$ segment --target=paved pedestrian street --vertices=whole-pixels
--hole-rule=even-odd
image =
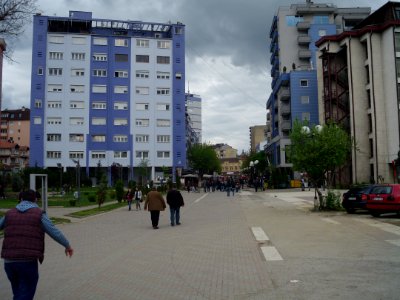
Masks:
[[[246,190],[229,197],[223,192],[205,193],[183,193],[186,205],[181,210],[182,226],[170,226],[168,209],[161,213],[159,230],[152,230],[149,211],[129,211],[126,207],[107,213],[83,219],[78,219],[71,223],[58,226],[70,240],[75,252],[72,258],[65,257],[63,248],[46,236],[46,257],[40,268],[40,278],[35,299],[140,299],[147,300],[261,299],[398,299],[398,283],[400,276],[400,234],[399,227],[375,219],[366,214],[348,215],[342,212],[324,213],[311,212],[313,192],[285,191],[252,192]],[[0,273],[0,299],[12,299],[11,288],[3,269]],[[49,216],[60,216],[63,209],[49,208]]]

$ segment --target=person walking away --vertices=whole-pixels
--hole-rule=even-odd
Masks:
[[[133,198],[133,194],[131,189],[128,189],[127,194],[126,192],[126,197],[125,197],[128,204],[128,210],[131,211],[131,206]]]
[[[4,229],[4,238],[0,257],[4,259],[4,268],[12,288],[14,299],[33,299],[35,294],[39,277],[38,262],[42,263],[44,259],[44,242],[46,233],[57,242],[65,248],[65,254],[71,258],[74,252],[69,242],[60,230],[56,228],[45,212],[40,209],[36,202],[36,193],[32,190],[22,192],[22,201],[14,208],[9,210],[0,220],[0,229]]]
[[[142,191],[140,189],[136,188],[134,195],[136,207],[136,210],[141,210],[140,202],[142,201]]]
[[[184,200],[181,193],[176,189],[176,185],[175,184],[171,186],[171,187],[167,194],[167,204],[169,205],[170,209],[170,216],[171,226],[177,225],[181,225],[180,220],[180,207],[184,206]]]
[[[156,191],[155,187],[152,188],[152,189],[147,195],[144,207],[144,210],[146,210],[150,211],[151,220],[153,228],[154,229],[159,229],[158,225],[159,221],[160,211],[164,211],[166,207],[166,204],[163,197],[160,192]]]

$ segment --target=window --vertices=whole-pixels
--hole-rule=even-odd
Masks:
[[[93,45],[107,45],[107,38],[103,37],[94,37],[93,40]]]
[[[102,152],[98,151],[93,151],[91,154],[91,158],[94,159],[105,159],[106,157],[106,153],[101,151]]]
[[[143,159],[147,159],[149,156],[149,151],[136,151],[136,158]]]
[[[148,95],[149,93],[149,87],[136,87],[135,90],[136,90],[136,94],[144,95]]]
[[[329,16],[314,16],[314,22],[312,23],[317,24],[329,24]]]
[[[38,125],[42,124],[42,120],[41,117],[33,117],[33,124]]]
[[[93,117],[92,120],[92,125],[106,125],[106,118],[100,117]]]
[[[125,118],[118,118],[114,119],[114,125],[117,126],[124,126],[128,125],[128,120]]]
[[[114,77],[121,78],[128,78],[128,71],[120,70],[119,71],[115,71],[114,73]]]
[[[157,143],[170,143],[170,136],[168,135],[157,135]]]
[[[61,120],[63,120],[59,117],[51,117],[47,118],[47,124],[50,125],[61,125]]]
[[[93,85],[92,88],[92,92],[95,93],[106,93],[107,91],[107,86],[105,85]]]
[[[170,73],[168,72],[157,72],[157,79],[169,79],[170,77]]]
[[[178,72],[175,74],[175,78],[179,80],[182,79],[182,73]]]
[[[61,157],[61,151],[47,151],[46,154],[46,158],[51,159],[60,159]]]
[[[148,143],[149,141],[149,135],[145,135],[139,134],[135,136],[135,141],[138,143]]]
[[[128,55],[126,54],[115,54],[115,62],[126,62],[130,61],[128,59]]]
[[[298,22],[302,22],[304,21],[303,17],[295,16],[294,16],[289,15],[285,17],[287,26],[288,26],[292,27],[297,25]]]
[[[35,102],[34,107],[37,108],[42,108],[42,100],[38,99],[35,99]]]
[[[92,135],[92,142],[105,142],[106,140],[106,136],[104,135]]]
[[[125,39],[116,38],[115,41],[115,46],[129,47],[128,46],[128,41],[129,40]]]
[[[162,111],[169,111],[170,109],[170,105],[165,103],[161,103],[157,104],[157,110]]]
[[[127,110],[128,108],[128,103],[126,102],[122,102],[123,101],[119,102],[114,102],[114,110]]]
[[[149,46],[149,40],[139,39],[136,40],[136,45],[137,47],[141,47],[148,48]]]
[[[157,48],[164,49],[169,49],[170,47],[170,41],[157,41]]]
[[[136,78],[149,78],[149,71],[142,70],[138,70],[137,72],[136,70]]]
[[[49,52],[49,59],[52,60],[62,60],[63,58],[63,52]]]
[[[70,151],[69,154],[69,158],[72,159],[83,159],[84,157],[84,152],[82,151]]]
[[[71,133],[73,134],[69,134],[69,141],[72,142],[84,142],[84,135],[82,134],[75,134]]]
[[[178,35],[184,34],[183,33],[183,27],[174,27],[175,31],[175,34]]]
[[[37,70],[38,75],[43,75],[43,68],[42,67],[38,67],[38,72]]]
[[[319,30],[318,33],[319,36],[322,37],[326,35],[327,34],[326,30]]]
[[[126,158],[128,157],[127,152],[128,151],[114,151],[114,158]]]
[[[149,55],[136,55],[136,62],[139,63],[149,63]]]
[[[157,158],[169,158],[170,156],[170,152],[168,151],[157,151]]]
[[[170,89],[168,88],[157,88],[157,95],[169,95],[170,93]]]
[[[170,120],[166,119],[157,119],[157,123],[156,121],[157,127],[169,127],[170,125]]]
[[[170,64],[170,57],[168,56],[157,56],[157,64]]]
[[[310,113],[308,112],[303,112],[301,118],[302,116],[302,121],[310,121]]]
[[[135,108],[137,109],[135,110],[142,111],[149,110],[149,104],[147,103],[136,103]]]
[[[50,35],[48,38],[49,43],[58,44],[63,44],[64,42],[64,36]]]
[[[52,142],[56,142],[61,141],[61,134],[47,134],[47,141]]]
[[[303,87],[308,87],[308,80],[305,79],[301,79],[300,82],[300,86]]]
[[[96,77],[107,77],[107,70],[105,69],[94,69],[93,72],[93,76]]]
[[[62,74],[62,68],[49,68],[48,71],[48,75],[51,76],[61,76]]]
[[[72,44],[77,45],[85,45],[86,43],[86,38],[84,37],[72,37]]]
[[[70,101],[70,108],[73,109],[83,109],[84,107],[84,101]]]
[[[84,69],[80,68],[78,69],[71,69],[71,76],[75,77],[79,77],[84,76]]]
[[[309,96],[301,96],[301,104],[309,104]]]
[[[93,102],[92,105],[92,109],[106,109],[107,107],[106,102]]]
[[[84,123],[84,118],[80,117],[71,117],[70,120],[70,125],[83,125]]]
[[[136,126],[141,127],[148,127],[149,125],[149,119],[135,119],[137,120],[135,122]]]
[[[116,142],[120,142],[123,143],[121,142],[125,143],[128,142],[128,136],[126,135],[114,135],[113,137],[113,141]]]
[[[62,102],[60,101],[48,101],[47,106],[49,108],[54,109],[58,109],[62,108]]]
[[[84,91],[84,85],[70,85],[70,92],[73,93],[83,93]]]
[[[124,94],[128,93],[128,86],[114,86],[114,93],[120,94]]]
[[[93,60],[96,61],[107,61],[107,54],[103,53],[94,53],[93,56]]]
[[[72,52],[71,55],[71,59],[74,60],[85,60],[85,53],[77,52]]]

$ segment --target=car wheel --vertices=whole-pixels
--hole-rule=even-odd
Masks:
[[[347,213],[350,214],[354,214],[355,213],[355,209],[351,208],[346,208]]]

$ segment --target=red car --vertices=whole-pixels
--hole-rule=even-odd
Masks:
[[[400,184],[386,184],[384,185],[376,185],[371,191],[368,198],[366,207],[371,214],[375,217],[377,217],[384,213],[389,213],[394,212],[400,214]]]

